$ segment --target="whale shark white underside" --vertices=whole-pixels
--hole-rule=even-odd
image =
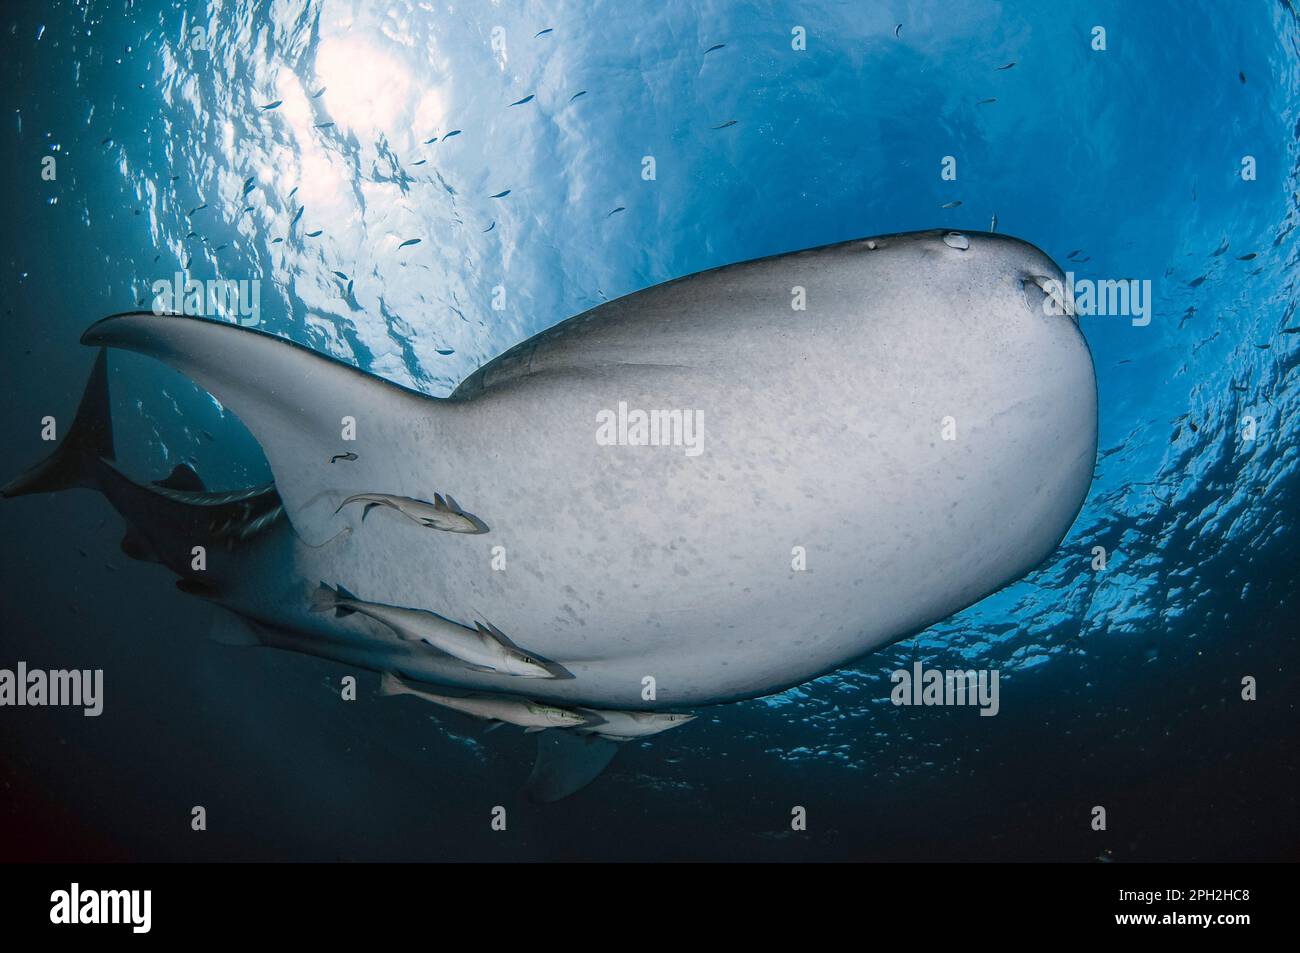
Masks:
[[[81,341],[102,348],[76,419],[56,453],[2,489],[6,497],[83,486],[103,491],[129,524],[123,550],[174,569],[181,587],[222,607],[219,638],[314,654],[385,674],[387,693],[469,699],[454,707],[544,731],[529,790],[538,801],[562,798],[600,774],[621,739],[646,736],[684,722],[687,709],[782,691],[931,625],[1021,577],[1055,551],[1082,505],[1093,475],[1097,434],[1096,383],[1090,354],[1074,318],[1042,308],[1044,284],[1063,275],[1039,249],[1008,236],[932,231],[882,236],[732,265],[661,284],[607,303],[540,333],[478,369],[445,400],[418,394],[276,336],[222,322],[147,313],[118,314],[93,324]],[[240,417],[263,448],[274,485],[212,494],[184,467],[157,485],[136,484],[114,467],[104,348],[123,348],[156,357],[192,377]],[[596,439],[597,421],[619,406],[693,413],[702,430],[697,454],[672,445],[611,445]],[[210,548],[206,571],[189,569],[194,544]],[[801,288],[806,309],[791,307]]]

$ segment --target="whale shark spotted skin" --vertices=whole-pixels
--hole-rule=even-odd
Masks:
[[[472,694],[498,696],[524,692],[521,679],[360,629],[356,618],[312,611],[313,593],[324,578],[382,604],[426,610],[448,619],[490,618],[506,632],[528,632],[528,652],[561,666],[573,677],[526,680],[529,700],[597,711],[675,711],[782,691],[940,621],[1026,574],[1054,551],[1075,519],[1090,485],[1096,455],[1098,398],[1091,356],[1073,315],[1044,313],[1042,286],[1065,276],[1041,250],[1006,235],[928,231],[859,240],[723,267],[648,288],[602,305],[540,333],[475,371],[446,399],[419,394],[267,333],[215,321],[132,312],[103,319],[84,333],[83,344],[152,354],[190,376],[239,416],[266,452],[278,497],[257,509],[274,515],[195,575],[187,556],[210,517],[191,516],[186,503],[105,476],[112,432],[90,386],[64,447],[4,489],[7,496],[85,485],[102,490],[188,587],[247,622],[254,641]],[[597,440],[598,421],[621,406],[709,418],[701,452]],[[548,798],[562,796],[611,756],[608,738],[547,742],[551,761],[534,771]],[[455,499],[471,500],[481,532],[430,532],[416,505],[468,518]],[[344,417],[355,421],[354,459],[331,466]],[[407,517],[361,522],[373,502]],[[804,289],[806,310],[792,309],[793,289]]]

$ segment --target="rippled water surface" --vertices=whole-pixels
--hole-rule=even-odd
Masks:
[[[147,304],[152,282],[175,274],[260,280],[263,328],[437,396],[508,346],[604,300],[715,265],[858,237],[913,229],[996,230],[1032,241],[1079,278],[1150,280],[1152,318],[1083,317],[1098,373],[1101,436],[1095,483],[1077,522],[1055,555],[1024,580],[915,638],[775,697],[710,710],[692,725],[622,753],[606,777],[575,799],[543,810],[521,806],[514,837],[493,839],[477,817],[514,794],[531,761],[531,741],[406,708],[336,704],[337,668],[316,660],[212,647],[164,572],[122,558],[117,517],[90,494],[35,498],[0,509],[7,659],[113,669],[119,687],[111,720],[5,712],[0,778],[12,795],[2,824],[22,855],[189,857],[806,857],[1143,859],[1293,856],[1296,851],[1297,411],[1300,142],[1300,16],[1291,2],[664,3],[651,4],[195,3],[62,4],[3,12],[4,159],[9,196],[3,242],[5,475],[42,454],[30,421],[73,406],[90,359],[75,339],[97,317]],[[143,477],[190,459],[212,484],[266,477],[265,465],[239,423],[208,395],[160,365],[123,355],[112,377],[120,458]],[[893,707],[888,673],[911,662],[1002,670],[1002,714]],[[184,835],[196,798],[220,821],[200,842]],[[788,832],[792,804],[809,807],[809,832]],[[1108,804],[1111,829],[1090,831],[1088,810]],[[1260,701],[1240,701],[1242,677],[1258,678]],[[939,177],[942,157],[958,158],[956,182]],[[58,163],[54,182],[40,176],[44,156]]]

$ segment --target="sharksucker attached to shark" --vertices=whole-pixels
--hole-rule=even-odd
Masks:
[[[594,713],[583,713],[514,696],[500,696],[478,693],[453,695],[435,691],[427,686],[413,686],[407,681],[391,673],[385,673],[381,678],[380,693],[384,695],[408,694],[478,718],[523,727],[528,734],[554,728],[567,729],[600,725],[600,718]]]
[[[422,500],[382,493],[358,493],[347,498],[339,506],[336,513],[355,501],[365,503],[362,520],[376,507],[384,507],[392,509],[408,519],[424,527],[459,534],[478,535],[486,533],[490,530],[484,522],[466,511],[449,495],[434,494],[434,503],[429,503]]]
[[[339,618],[356,612],[382,623],[402,639],[423,642],[462,661],[477,670],[525,678],[572,677],[562,666],[535,656],[521,649],[489,623],[477,622],[470,628],[446,619],[431,611],[386,605],[360,600],[341,587],[331,588],[323,582],[313,595],[313,610],[333,612]]]
[[[645,289],[572,318],[516,346],[473,373],[445,400],[416,393],[264,332],[214,321],[136,313],[108,317],[85,332],[83,343],[151,354],[189,375],[237,414],[262,446],[274,477],[275,503],[244,520],[258,532],[236,536],[203,577],[177,567],[193,590],[253,624],[230,638],[316,655],[469,696],[513,697],[574,712],[666,713],[781,691],[933,624],[1026,574],[1052,553],[1074,520],[1092,479],[1097,433],[1096,386],[1090,354],[1074,317],[1042,308],[1042,286],[1064,275],[1039,249],[1008,236],[931,231],[867,239],[728,266]],[[102,354],[73,426],[54,455],[4,489],[8,496],[82,486],[105,491],[141,539],[175,569],[195,533],[210,532],[211,509],[192,486],[142,488],[113,469]],[[504,632],[527,633],[527,657],[560,660],[572,678],[522,678],[406,640],[362,632],[357,619],[311,609],[321,579],[364,593],[374,605],[419,607],[445,619],[492,619]],[[541,801],[564,796],[599,773],[623,739],[652,733],[632,715],[574,731],[546,732],[529,790]],[[601,441],[598,422],[623,405],[656,411],[665,420],[708,418],[708,439],[694,455],[658,441]],[[791,287],[806,288],[806,310],[791,310]],[[361,521],[374,505],[403,518]],[[484,519],[472,516],[442,490],[449,486]]]
[[[682,725],[694,719],[696,715],[673,712],[652,712],[599,710],[578,708],[579,713],[590,712],[600,718],[600,723],[594,727],[578,729],[582,731],[590,731],[610,740],[623,741],[649,737]]]

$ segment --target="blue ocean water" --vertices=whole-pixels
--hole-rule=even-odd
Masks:
[[[450,8],[411,3],[57,4],[3,13],[4,167],[11,194],[2,244],[5,478],[42,455],[38,419],[73,409],[91,359],[76,338],[96,318],[148,304],[152,282],[174,275],[260,281],[263,328],[436,396],[510,345],[602,301],[710,266],[870,235],[933,227],[1000,231],[1033,242],[1081,279],[1150,280],[1151,323],[1101,316],[1081,319],[1098,371],[1101,438],[1095,485],[1059,552],[1026,579],[920,635],[783,695],[708,710],[694,724],[623,752],[604,778],[572,800],[541,809],[520,804],[510,838],[489,831],[488,808],[513,803],[532,756],[532,741],[391,705],[337,703],[337,665],[274,653],[245,653],[204,642],[198,615],[161,569],[128,562],[117,550],[121,524],[102,499],[83,493],[11,501],[0,507],[6,661],[105,667],[117,687],[107,714],[3,712],[3,829],[14,856],[411,858],[1136,859],[1293,857],[1296,852],[1297,410],[1300,141],[1300,16],[1291,1],[964,3],[501,3]],[[115,354],[112,382],[119,459],[142,478],[189,460],[212,486],[268,478],[256,445],[214,398],[155,362]],[[916,662],[1000,669],[1001,715],[891,706],[889,672]],[[203,803],[214,821],[208,833],[189,832],[189,806]],[[1108,804],[1110,830],[1090,830],[1089,810]],[[809,807],[809,831],[789,831],[794,804]],[[1240,701],[1244,676],[1258,678],[1259,701]],[[956,158],[956,181],[940,177],[944,156]]]

